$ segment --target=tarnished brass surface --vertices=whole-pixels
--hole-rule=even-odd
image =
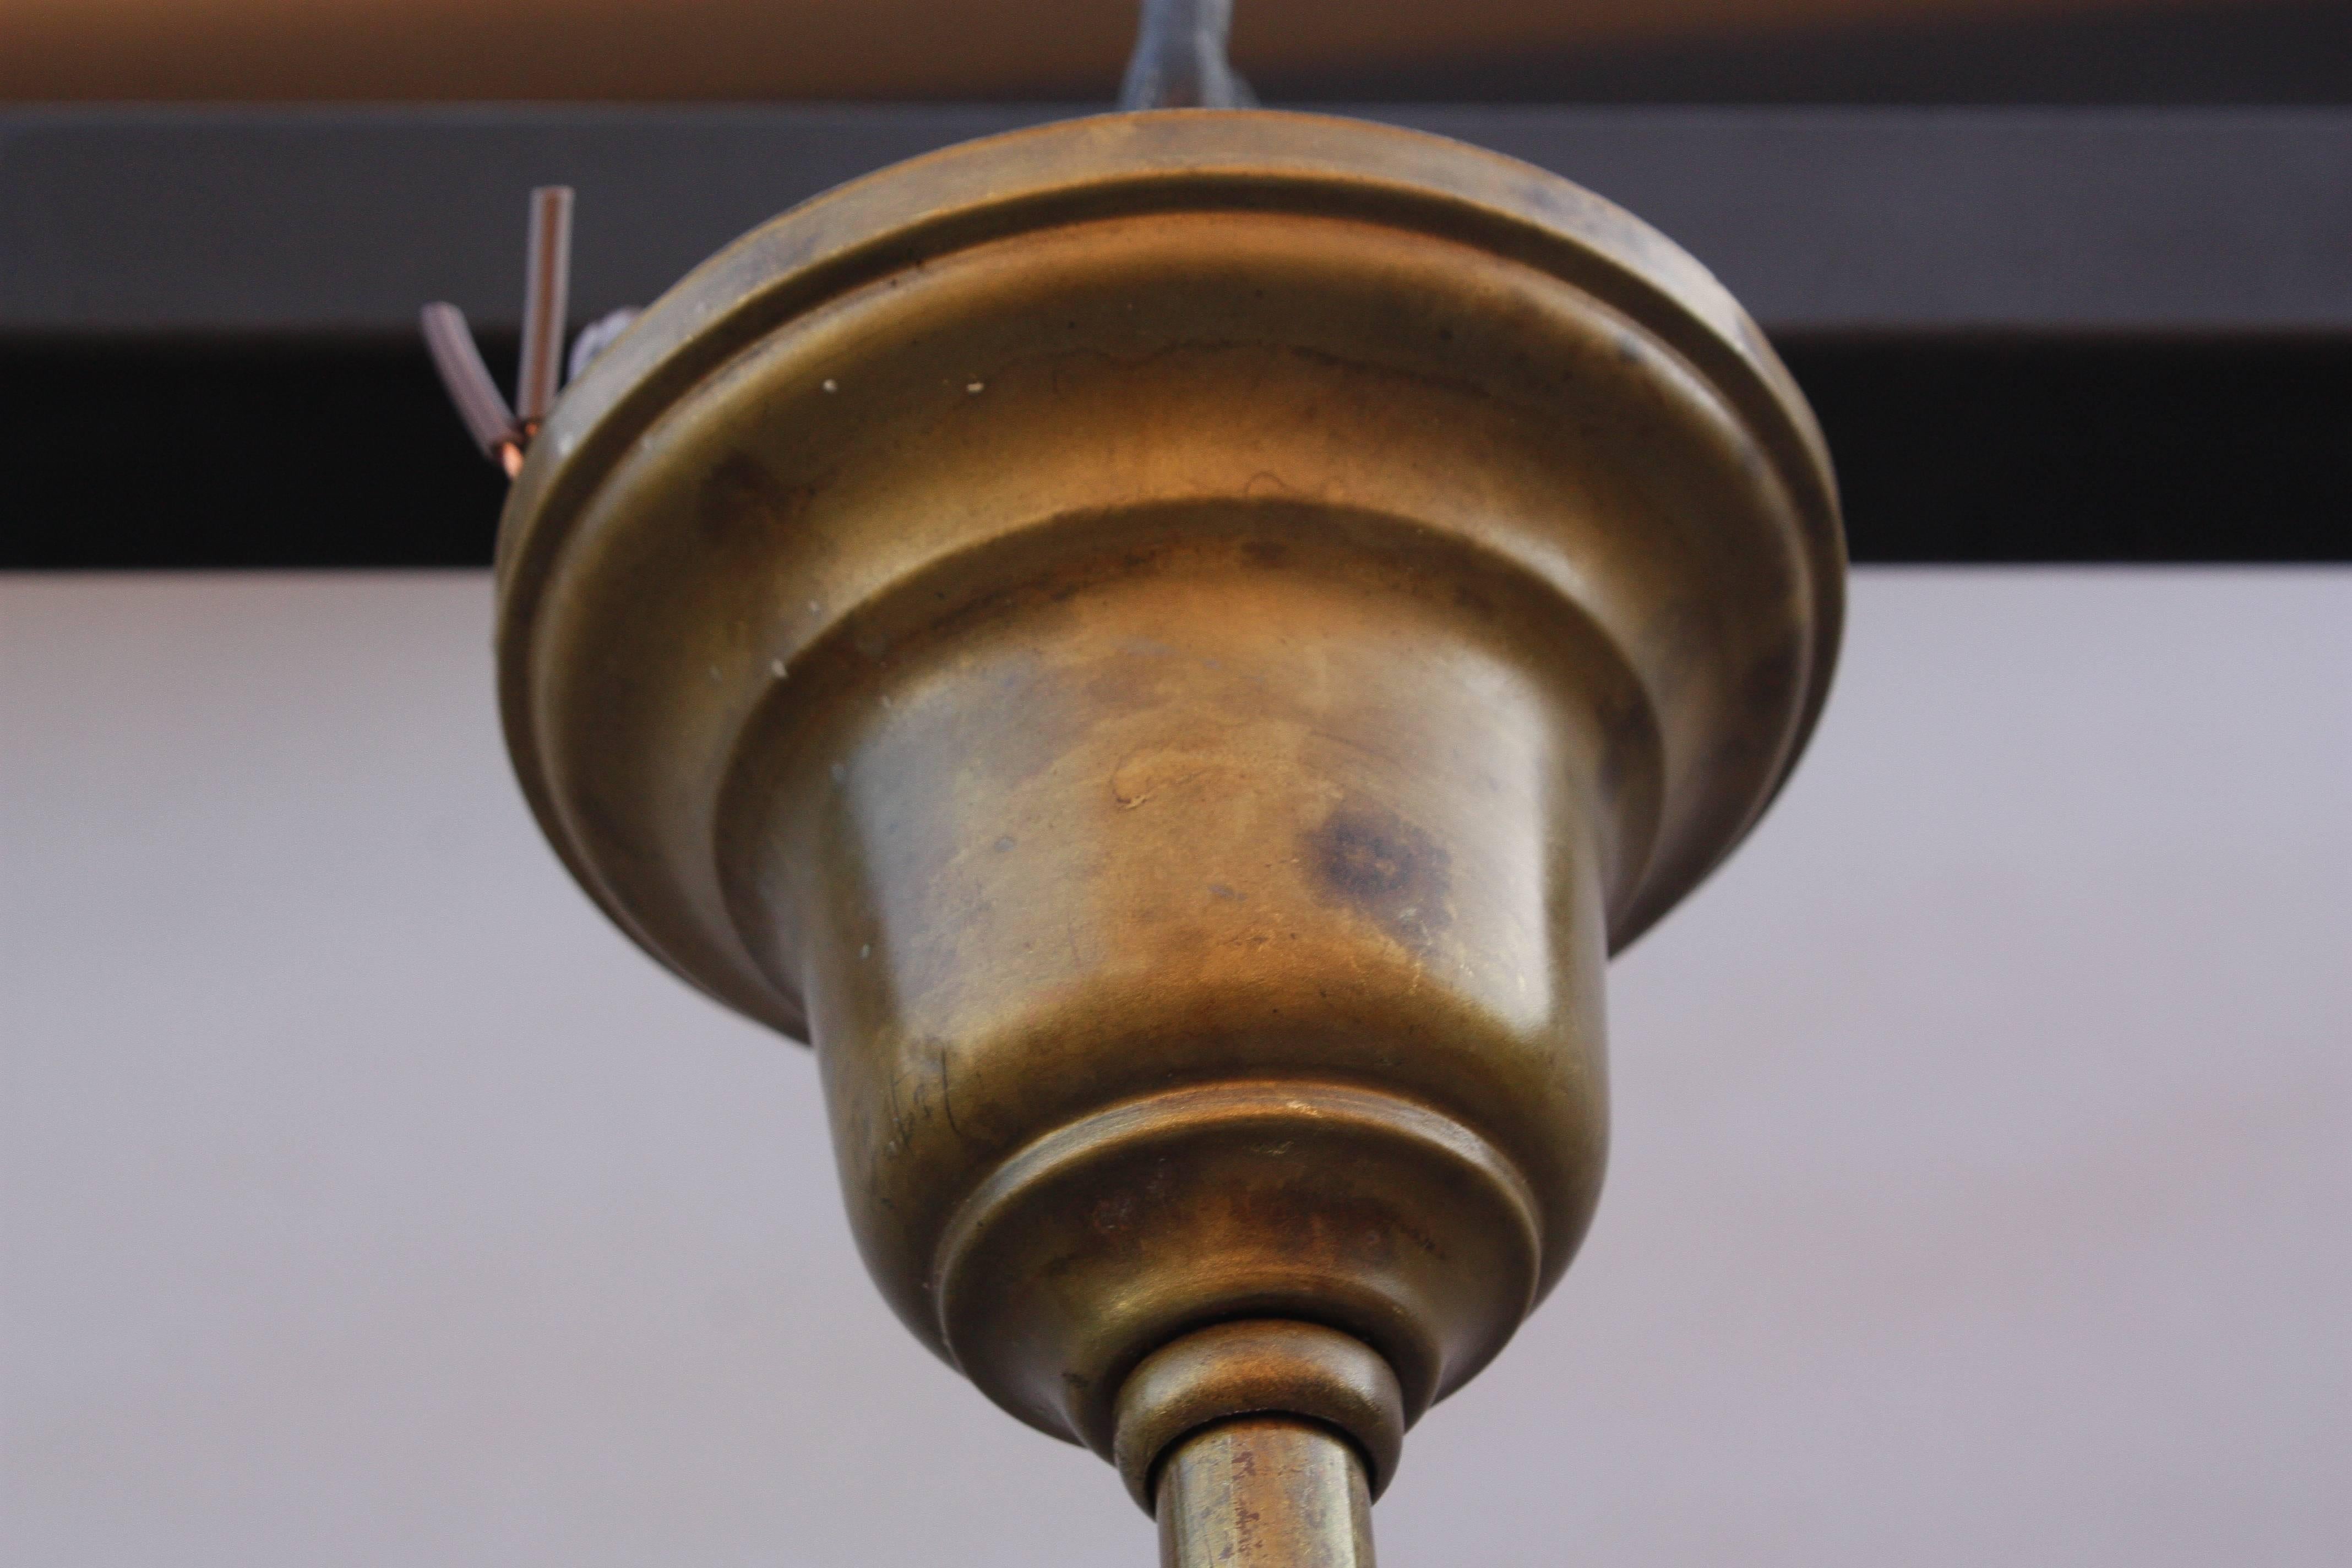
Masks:
[[[1341,120],[1193,110],[1074,121],[954,149],[852,184],[755,231],[662,299],[562,400],[523,467],[501,532],[499,658],[508,740],[533,809],[583,885],[649,951],[714,996],[817,1047],[853,1229],[881,1289],[914,1331],[1023,1420],[1110,1454],[1121,1388],[1143,1359],[1202,1326],[1248,1318],[1325,1325],[1384,1359],[1406,1424],[1487,1362],[1569,1262],[1597,1198],[1605,1145],[1602,965],[1736,843],[1787,773],[1822,700],[1838,633],[1843,559],[1828,463],[1803,401],[1743,313],[1696,263],[1625,214],[1542,172],[1451,142]]]
[[[1151,1509],[1159,1465],[1170,1447],[1197,1428],[1239,1416],[1275,1412],[1307,1417],[1347,1435],[1365,1460],[1370,1494],[1376,1500],[1397,1466],[1405,1424],[1402,1394],[1392,1370],[1382,1357],[1358,1339],[1312,1323],[1277,1320],[1249,1320],[1197,1329],[1152,1352],[1125,1380],[1118,1397],[1113,1459],[1139,1504]]]
[[[1228,1422],[1200,1432],[1179,1447],[1163,1468],[1155,1511],[1160,1523],[1163,1568],[1374,1568],[1369,1495],[1362,1465],[1346,1442],[1329,1431],[1295,1420],[1253,1418]]]

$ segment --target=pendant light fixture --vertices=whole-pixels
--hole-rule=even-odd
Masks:
[[[954,146],[837,188],[737,240],[650,306],[556,398],[566,198],[538,197],[520,400],[508,411],[451,310],[428,310],[428,336],[474,437],[515,475],[497,551],[499,685],[515,769],[549,840],[616,924],[688,983],[815,1050],[853,1230],[882,1294],[915,1335],[1012,1415],[1109,1459],[1181,1568],[1369,1565],[1370,1514],[1415,1418],[1487,1364],[1566,1269],[1598,1199],[1606,1141],[1603,966],[1728,853],[1788,776],[1822,702],[1838,642],[1844,557],[1829,458],[1803,399],[1752,322],[1701,266],[1631,216],[1554,175],[1453,141],[1350,120],[1251,109],[1224,58],[1225,0],[1150,0],[1124,110]]]

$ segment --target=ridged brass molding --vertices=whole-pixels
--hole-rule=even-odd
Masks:
[[[520,469],[500,535],[499,659],[507,739],[544,831],[586,889],[646,951],[716,998],[816,1047],[851,1223],[875,1280],[912,1331],[1021,1420],[1115,1458],[1178,1561],[1370,1563],[1364,1510],[1394,1468],[1404,1427],[1487,1363],[1565,1269],[1595,1205],[1606,1147],[1602,967],[1727,854],[1786,777],[1822,703],[1838,638],[1844,562],[1829,459],[1803,400],[1752,323],[1703,268],[1627,214],[1549,174],[1450,141],[1344,120],[1253,111],[1168,111],[1072,121],[961,146],[882,172],[787,213],[717,256],[661,300],[563,395]]]

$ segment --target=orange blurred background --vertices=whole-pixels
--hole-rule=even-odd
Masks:
[[[934,100],[1103,99],[1113,91],[1135,27],[1132,0],[0,0],[0,100]],[[2311,38],[2352,7],[2260,0],[1647,0],[1639,5],[1526,0],[1238,0],[1235,63],[1279,97],[1612,97],[1611,62],[1626,61],[1627,97],[1775,98],[1871,96],[1875,79],[1932,82],[1945,47],[1982,58],[1956,68],[1998,99],[2059,54],[2071,95],[2098,97],[2112,57],[2126,98],[2151,37],[2184,80],[2258,35],[2269,72],[2302,82],[2285,96],[2311,97],[2314,74],[2352,74],[2307,60]],[[1818,91],[1806,89],[1808,47],[1846,52]],[[1724,68],[1724,51],[1766,51],[1749,77]]]

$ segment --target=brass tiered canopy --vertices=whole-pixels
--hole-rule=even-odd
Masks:
[[[1406,1427],[1490,1361],[1565,1269],[1595,1205],[1605,1148],[1603,963],[1691,889],[1749,827],[1790,769],[1822,701],[1838,639],[1843,556],[1829,462],[1804,402],[1746,315],[1700,266],[1627,214],[1552,175],[1463,144],[1339,118],[1182,109],[1081,120],[964,145],[882,172],[774,219],[688,277],[586,369],[527,444],[500,536],[499,657],[508,741],[539,821],[584,888],[635,939],[694,985],[816,1048],[852,1224],[874,1278],[908,1328],[1013,1416],[1111,1458],[1181,1564],[1369,1563],[1368,1506],[1394,1472]]]

